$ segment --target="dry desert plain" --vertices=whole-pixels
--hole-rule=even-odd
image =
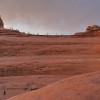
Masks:
[[[100,100],[100,46],[100,38],[99,36],[91,37],[79,37],[57,36],[41,36],[22,35],[22,33],[18,33],[10,31],[2,31],[0,34],[0,100],[54,100]],[[6,91],[6,93],[4,96],[4,91]]]

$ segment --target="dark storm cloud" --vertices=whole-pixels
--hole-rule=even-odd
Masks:
[[[94,24],[95,23],[100,24],[99,17],[100,19],[100,12],[99,14],[100,5],[100,1],[98,0],[0,0],[0,12],[2,16],[6,23],[15,23],[17,22],[22,23],[28,25],[28,27],[31,31],[33,28],[33,33],[34,31],[34,30],[38,30],[42,32],[42,30],[50,32],[69,33],[67,32],[72,33],[79,30],[80,32],[85,27],[90,24]]]

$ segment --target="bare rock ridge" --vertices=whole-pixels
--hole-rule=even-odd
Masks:
[[[79,32],[74,34],[74,36],[80,36],[78,37],[86,36],[84,37],[89,36],[91,36],[89,37],[94,36],[100,36],[100,26],[98,25],[91,25],[93,26],[89,26],[87,27],[85,32]]]

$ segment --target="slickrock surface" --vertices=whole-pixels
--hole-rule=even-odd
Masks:
[[[100,70],[100,37],[96,35],[96,36],[68,36],[49,36],[33,35],[22,33],[17,30],[10,29],[0,28],[0,78],[0,99],[3,100],[7,99],[16,95],[33,90],[41,89],[41,88],[53,83],[61,80],[65,78],[69,78],[73,76],[78,75],[95,72]],[[96,34],[99,34],[99,31],[95,31],[91,30]],[[81,83],[83,88],[84,83],[83,80]],[[5,89],[6,91],[6,95],[3,94]],[[79,81],[81,76],[78,76],[77,79],[79,78]],[[73,93],[71,91],[71,94],[68,94],[69,96]],[[59,98],[58,98],[54,100],[59,100]],[[92,95],[90,92],[88,94]],[[73,84],[75,83],[70,83]],[[88,82],[87,85],[88,87]]]
[[[100,70],[99,72],[86,74],[87,75],[79,75],[71,78],[65,79],[52,85],[50,85],[46,87],[39,90],[34,91],[26,93],[13,97],[10,99],[7,100],[100,100]]]

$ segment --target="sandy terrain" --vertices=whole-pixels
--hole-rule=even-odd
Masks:
[[[61,80],[65,78],[71,77],[74,75],[78,75],[92,72],[99,71],[100,69],[100,37],[72,37],[60,36],[62,37],[56,36],[31,36],[23,34],[13,31],[14,32],[8,30],[6,31],[3,30],[3,32],[0,31],[0,96],[1,100],[4,100],[21,93],[28,92],[31,88],[34,90],[38,88],[44,87],[50,84]],[[4,89],[6,89],[7,94],[3,96]]]
[[[34,91],[19,95],[20,96],[11,97],[13,98],[7,100],[100,100],[100,70],[99,72],[86,74],[84,75],[78,75],[71,78],[68,78],[56,83],[52,85],[48,85],[47,87]]]

